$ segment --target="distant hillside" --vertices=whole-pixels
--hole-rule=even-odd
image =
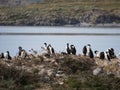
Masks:
[[[119,3],[119,0],[43,0],[46,2],[53,2],[51,3],[56,2],[107,2],[118,1]]]
[[[4,6],[9,5],[26,5],[34,3],[43,2],[43,0],[0,0],[0,5]]]
[[[107,2],[107,3],[115,1],[113,2],[119,2],[119,0],[0,0],[0,5],[4,6],[5,5],[26,5],[30,4],[43,2],[48,3],[54,3],[67,2]]]
[[[108,24],[111,26],[114,25],[118,24],[120,27],[120,1],[118,0],[78,0],[18,0],[1,0],[0,3],[3,5],[8,5],[6,6],[1,6],[0,9],[0,25],[25,25],[44,26],[62,26],[67,25],[82,26],[82,24],[84,24],[90,26],[95,26],[99,24],[103,25]],[[38,3],[41,2],[43,3]],[[33,3],[35,4],[32,4]]]

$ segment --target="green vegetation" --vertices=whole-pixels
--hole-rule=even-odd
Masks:
[[[94,1],[92,0],[91,1],[85,0],[47,0],[44,1],[46,2],[42,3],[23,6],[1,6],[0,9],[0,25],[42,25],[51,26],[56,25],[54,26],[69,25],[80,25],[80,23],[89,23],[94,24],[115,23],[120,23],[120,11],[119,4],[120,6],[120,1],[116,0],[99,0],[101,1],[95,0]]]
[[[82,74],[77,74],[79,75],[75,77],[74,75],[69,77],[67,83],[68,86],[65,88],[68,88],[70,90],[74,89],[79,90],[119,90],[120,86],[119,87],[120,83],[120,78],[115,78],[108,76],[103,75],[105,76],[93,76],[87,73],[80,73]]]
[[[36,76],[23,70],[18,70],[13,67],[10,67],[3,64],[0,64],[0,90],[33,90],[33,89],[38,87],[37,84],[39,81],[38,76],[37,78],[37,74]]]

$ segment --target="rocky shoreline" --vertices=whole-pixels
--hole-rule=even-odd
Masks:
[[[78,25],[63,25],[66,27],[99,27],[97,28],[101,27],[105,28],[103,27],[116,27],[117,28],[118,27],[119,29],[120,25],[120,24],[115,24],[117,23],[111,24],[113,23],[109,24],[92,24],[86,23],[82,23]]]
[[[50,26],[51,27],[91,27],[104,28],[120,28],[120,24],[94,24],[84,23],[80,23],[82,24],[70,25],[71,24],[65,25],[60,25],[54,26],[56,25]],[[1,24],[0,26],[38,26],[36,27],[40,26],[40,27],[43,25],[21,25],[7,24]],[[48,25],[44,25],[43,27],[49,27],[49,26]]]

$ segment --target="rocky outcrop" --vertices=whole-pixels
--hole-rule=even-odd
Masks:
[[[91,88],[108,88],[108,87],[116,90],[117,89],[119,88],[120,83],[115,84],[117,83],[116,82],[120,80],[120,63],[119,59],[115,58],[110,61],[105,60],[101,60],[97,58],[92,59],[86,56],[72,55],[66,55],[56,54],[55,56],[47,57],[43,56],[45,55],[40,55],[36,57],[27,57],[24,59],[19,57],[15,57],[11,60],[0,59],[0,89],[7,88],[16,89],[16,90],[20,89],[24,90],[25,88],[29,90],[34,89],[43,89],[47,90],[56,89],[54,90],[61,88],[65,90],[66,90],[66,88],[70,89],[77,88],[82,89],[84,85],[90,89]],[[99,86],[96,87],[96,84],[97,86],[99,82]],[[113,85],[108,85],[111,84]]]

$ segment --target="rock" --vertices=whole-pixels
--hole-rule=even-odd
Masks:
[[[97,68],[93,70],[93,75],[97,75],[101,73],[103,71],[102,68],[98,67]]]
[[[54,70],[53,69],[49,69],[48,71],[47,69],[47,74],[48,76],[52,76],[54,74]]]
[[[61,81],[58,82],[59,85],[63,85],[65,83]]]
[[[55,76],[58,78],[61,78],[66,79],[66,76],[64,72],[62,71],[57,71]]]
[[[40,75],[44,75],[46,72],[46,71],[43,67],[39,72],[38,74]]]
[[[114,15],[110,14],[107,14],[109,15],[102,14],[104,15],[100,15],[100,16],[96,18],[96,23],[109,23],[118,22],[116,21],[120,20],[120,17],[116,15],[112,14]]]

